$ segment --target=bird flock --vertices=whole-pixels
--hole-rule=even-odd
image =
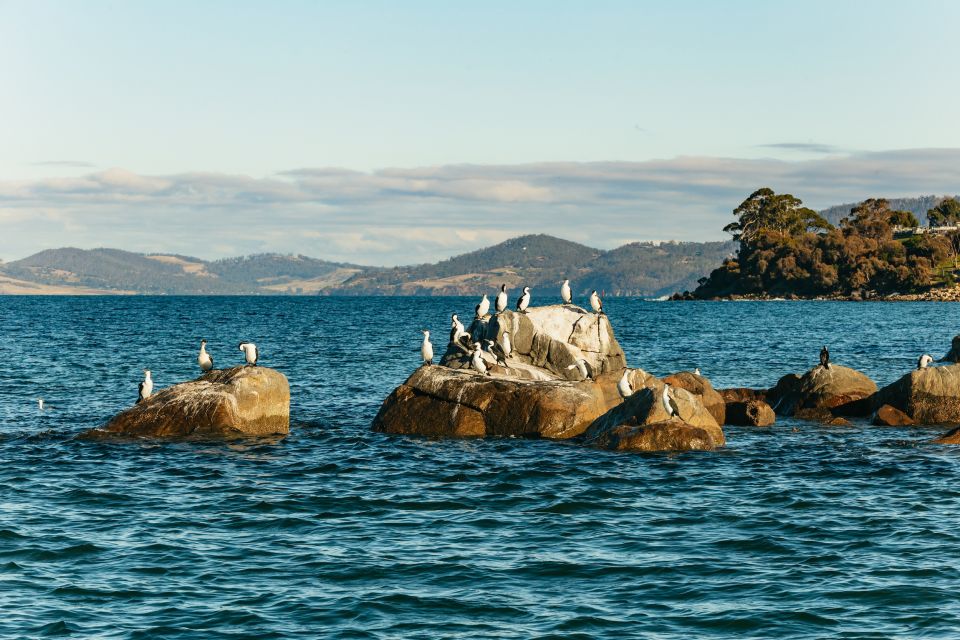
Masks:
[[[470,359],[470,368],[482,375],[491,375],[483,356],[484,347],[499,366],[509,369],[509,360],[513,353],[510,332],[502,331],[499,341],[487,339],[475,342],[456,312],[451,317],[451,326],[449,334],[449,344]],[[429,329],[422,329],[421,358],[424,365],[431,364],[435,354]],[[493,301],[495,313],[499,315],[507,309],[509,300],[506,284],[502,284]],[[516,302],[516,312],[526,314],[532,300],[531,287],[524,286]],[[577,369],[582,379],[594,379],[594,370],[586,360],[579,358],[575,363],[566,368],[570,370]],[[491,305],[490,299],[485,293],[475,308],[475,320],[481,320],[489,314]],[[569,279],[563,281],[560,290],[561,301],[565,305],[574,304]],[[595,313],[603,314],[602,299],[595,289],[589,296],[589,305]]]
[[[259,351],[257,345],[252,342],[247,341],[239,343],[238,348],[244,355],[245,366],[256,366],[259,359]],[[147,399],[152,395],[154,386],[150,369],[143,369],[144,378],[138,385],[137,404]],[[200,349],[197,358],[197,363],[202,372],[206,373],[214,368],[214,358],[207,350],[207,341],[203,338],[200,343]],[[43,398],[38,398],[38,404],[41,411],[45,409]]]

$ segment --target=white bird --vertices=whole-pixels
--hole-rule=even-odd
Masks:
[[[490,302],[486,294],[484,294],[480,303],[476,306],[475,311],[475,315],[477,319],[481,319],[488,314],[490,306]]]
[[[495,301],[495,309],[498,314],[502,312],[507,308],[508,302],[508,296],[506,292],[506,285],[502,283],[500,291],[497,295]]]
[[[701,373],[699,368],[697,366],[694,371],[694,375],[701,376]]]
[[[507,331],[503,331],[501,339],[501,347],[502,347],[506,357],[510,357],[512,354],[512,344],[510,338],[510,333]]]
[[[431,333],[427,330],[421,330],[424,336],[421,348],[421,353],[424,364],[431,364],[434,356],[433,347],[429,339]]]
[[[456,330],[457,335],[465,332],[464,325],[460,322],[456,313],[451,315],[451,328]]]
[[[477,343],[474,347],[471,363],[472,368],[479,373],[485,375],[489,375],[487,368],[482,356],[481,344]]]
[[[602,302],[595,289],[590,295],[590,304],[594,312],[601,314],[603,313]]]
[[[561,287],[561,297],[564,304],[572,304],[572,295],[571,290],[568,279],[565,279]]]
[[[41,397],[42,398],[37,398],[38,409],[41,413],[46,410],[51,410],[54,408],[46,404],[45,400]]]
[[[933,358],[929,354],[924,354],[918,359],[917,369],[922,369],[926,368],[933,362]]]
[[[679,415],[679,408],[676,402],[669,393],[670,389],[670,385],[665,383],[662,395],[662,402],[664,409],[670,416]]]
[[[449,342],[468,355],[472,352],[474,346],[470,336],[465,330],[463,325],[458,319],[457,314],[452,314],[452,319]]]
[[[619,381],[617,387],[618,392],[623,399],[630,397],[634,392],[630,385],[629,376],[629,369],[625,369],[623,375]]]
[[[567,370],[578,369],[580,374],[581,380],[592,379],[594,378],[592,366],[583,358],[577,358],[575,362],[567,367]]]
[[[244,353],[246,363],[251,366],[256,366],[259,356],[258,348],[253,342],[243,342],[238,345],[240,351]]]
[[[206,346],[207,342],[205,339],[201,341],[200,349],[197,360],[198,364],[202,371],[206,372],[213,369],[214,363],[212,356],[206,351]]]
[[[523,292],[520,298],[518,299],[516,307],[520,313],[525,313],[530,303],[531,298],[530,289],[529,287],[524,287]]]
[[[144,369],[144,380],[139,383],[138,388],[138,397],[137,404],[144,400],[148,399],[151,396],[153,388],[153,383],[150,370]]]

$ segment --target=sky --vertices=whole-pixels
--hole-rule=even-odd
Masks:
[[[734,207],[761,186],[792,193],[816,209],[867,198],[960,193],[960,89],[955,68],[960,55],[958,2],[600,2],[197,2],[0,0],[0,259],[15,260],[46,248],[107,246],[145,252],[174,252],[208,259],[267,251],[378,265],[430,262],[526,233],[545,232],[605,249],[634,241],[721,239]]]

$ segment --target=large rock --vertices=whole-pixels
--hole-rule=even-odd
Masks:
[[[879,426],[909,426],[914,424],[912,418],[902,411],[888,404],[884,404],[877,409],[872,419],[872,424]]]
[[[578,380],[578,371],[566,369],[581,356],[590,364],[596,375],[620,371],[626,366],[626,360],[606,315],[591,313],[573,305],[553,305],[529,308],[525,314],[508,310],[474,321],[469,330],[475,341],[486,339],[501,341],[503,332],[509,331],[513,349],[510,370],[501,372],[503,375],[531,379],[530,370],[513,364],[529,365],[556,379]],[[453,368],[465,368],[469,364],[461,351],[449,346],[440,363]]]
[[[708,379],[692,372],[684,371],[666,377],[663,381],[675,388],[681,388],[701,397],[702,404],[713,416],[718,424],[722,425],[726,423],[726,408],[724,398],[713,387]]]
[[[287,434],[289,430],[289,415],[290,393],[287,378],[278,371],[263,367],[235,367],[230,369],[210,371],[194,381],[173,385],[156,393],[146,400],[121,412],[102,427],[86,432],[83,436],[89,438],[117,437],[184,438],[231,438]]]
[[[663,382],[648,376],[645,386],[595,420],[586,433],[587,442],[596,446],[609,446],[622,449],[628,445],[616,443],[639,442],[656,443],[663,428],[648,430],[639,428],[668,423],[674,425],[666,429],[672,435],[668,438],[672,443],[681,432],[691,440],[691,448],[702,449],[700,433],[706,434],[713,448],[725,445],[725,438],[722,429],[713,416],[703,405],[701,397],[681,388],[672,388],[672,395],[678,407],[677,415],[671,417],[662,404]],[[678,429],[677,421],[696,430]]]
[[[951,347],[947,354],[941,359],[941,362],[951,362],[956,363],[960,362],[960,335],[958,335],[953,337],[951,343]]]
[[[513,436],[564,439],[580,436],[592,422],[606,411],[616,393],[616,381],[609,375],[599,382],[535,381],[480,375],[474,372],[432,365],[421,367],[387,397],[374,420],[373,429],[384,433],[448,437]]]
[[[827,416],[869,416],[872,411],[871,397],[877,392],[876,384],[864,374],[852,369],[832,363],[829,367],[817,366],[801,376],[790,374],[780,379],[775,387],[767,392],[767,400],[778,414],[803,418],[823,420]]]
[[[914,370],[881,390],[876,395],[875,405],[879,407],[885,404],[890,405],[910,417],[915,424],[960,424],[960,365],[948,365]]]

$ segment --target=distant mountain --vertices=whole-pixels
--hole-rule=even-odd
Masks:
[[[528,235],[432,264],[424,264],[386,269],[330,262],[300,255],[263,254],[208,262],[194,257],[170,254],[141,254],[112,249],[83,250],[72,248],[48,250],[14,262],[0,264],[0,291],[49,293],[237,294],[404,295],[475,295],[494,292],[503,283],[513,290],[525,285],[555,295],[560,281],[569,277],[578,296],[595,289],[611,295],[662,295],[695,287],[697,279],[707,274],[735,249],[732,242],[688,243],[632,243],[608,252],[546,235]]]
[[[937,196],[932,195],[908,198],[887,198],[892,210],[905,210],[913,213],[922,226],[927,224],[927,211],[941,203],[945,198],[958,196]],[[848,203],[834,206],[819,212],[832,224],[837,226],[842,218],[849,216],[851,209],[860,203]]]

